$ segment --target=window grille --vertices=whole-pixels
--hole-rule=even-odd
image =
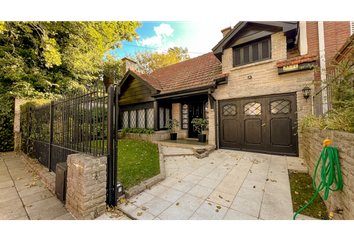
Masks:
[[[236,111],[236,105],[232,104],[228,104],[228,105],[223,106],[223,116],[235,116],[237,112]]]
[[[170,110],[171,109],[167,108],[165,110],[165,125],[167,125],[170,118]]]
[[[188,104],[184,104],[182,108],[182,128],[184,129],[188,129]]]
[[[257,102],[250,102],[244,105],[244,115],[248,116],[257,115],[261,115],[261,104]]]
[[[124,111],[123,114],[123,125],[122,123],[124,129],[125,128],[129,127],[129,120],[128,122],[129,118],[128,115],[129,117],[129,112],[128,111]]]
[[[154,109],[152,108],[150,109],[146,109],[147,126],[147,128],[154,128]]]
[[[130,112],[130,127],[132,128],[136,127],[136,112],[137,111],[133,110],[131,111]]]
[[[291,109],[290,110],[291,104],[291,102],[286,100],[278,100],[270,103],[271,111],[272,114],[286,114],[290,113]]]
[[[141,128],[145,128],[145,109],[142,109],[138,110],[138,127]]]

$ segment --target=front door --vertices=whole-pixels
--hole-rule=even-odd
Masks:
[[[220,148],[228,148],[242,150],[293,155],[297,155],[297,147],[296,128],[295,124],[296,118],[296,99],[295,94],[286,94],[282,95],[277,95],[240,99],[224,100],[219,102],[219,114],[220,126],[219,130],[220,136]]]
[[[193,119],[194,118],[204,118],[204,114],[203,107],[204,106],[203,102],[198,102],[196,103],[190,103],[189,106],[189,138],[198,138],[198,134],[200,134],[196,131],[194,131],[193,124],[192,126],[191,122]]]

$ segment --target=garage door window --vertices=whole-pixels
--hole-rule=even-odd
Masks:
[[[261,115],[261,107],[262,109],[261,103],[255,102],[250,102],[244,105],[244,115],[248,116],[257,115]]]
[[[270,103],[271,114],[287,114],[291,112],[290,105],[291,107],[291,102],[286,100],[277,100]]]
[[[226,116],[235,116],[237,112],[236,111],[236,105],[230,104],[223,106],[223,115]]]

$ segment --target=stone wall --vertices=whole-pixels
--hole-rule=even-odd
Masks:
[[[15,112],[14,121],[14,140],[15,144],[14,149],[15,151],[19,151],[21,147],[21,140],[20,123],[20,105],[21,105],[31,100],[19,99],[15,99],[15,109],[14,114]]]
[[[334,212],[335,214],[334,219],[354,220],[354,142],[354,134],[345,132],[326,130],[322,130],[315,128],[304,128],[303,132],[299,134],[300,141],[299,142],[300,157],[305,160],[310,174],[313,178],[316,165],[323,149],[323,141],[328,138],[334,142],[329,146],[338,148],[339,162],[343,180],[343,189],[336,192],[330,191],[329,196],[327,201],[324,201],[329,212]],[[320,169],[316,174],[316,187],[320,182]],[[324,190],[320,194],[323,199],[324,196]]]
[[[81,154],[73,154],[68,156],[67,163],[68,164],[67,179],[66,208],[73,214],[76,219],[83,220],[91,220],[104,214],[106,206],[106,195],[107,175],[106,171],[107,157],[96,158],[89,155]]]

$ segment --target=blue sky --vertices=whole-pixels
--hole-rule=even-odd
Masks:
[[[122,49],[117,49],[114,53],[117,57],[121,58],[127,55],[132,54],[137,51],[146,52],[144,51],[156,52],[154,51],[162,52],[166,52],[169,47],[179,46],[184,48],[187,47],[192,58],[210,52],[213,47],[221,40],[222,36],[221,30],[229,26],[233,26],[239,21],[207,22],[167,21],[142,21],[143,26],[135,30],[140,36],[139,41],[129,42],[122,42],[124,46]]]

